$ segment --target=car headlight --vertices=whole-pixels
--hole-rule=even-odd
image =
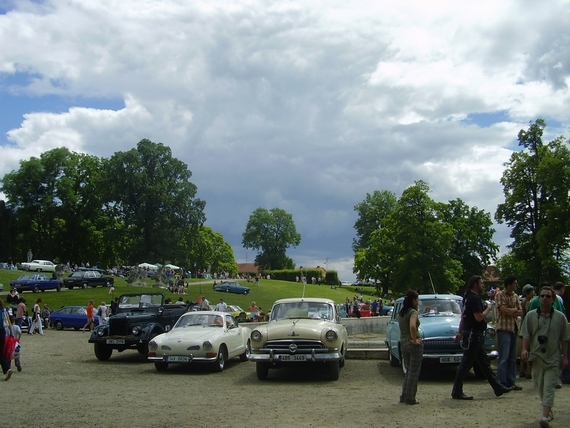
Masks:
[[[262,335],[260,331],[256,330],[254,330],[251,334],[251,339],[254,341],[258,342],[262,340]]]
[[[152,351],[156,351],[158,347],[157,343],[153,340],[151,340],[148,345],[149,350]]]
[[[494,340],[496,333],[495,329],[493,328],[487,328],[485,332],[485,336],[487,339],[491,339]]]
[[[202,345],[203,349],[207,351],[211,349],[212,349],[212,345],[210,341],[205,341]]]
[[[328,341],[333,342],[337,340],[338,338],[336,331],[332,330],[328,330],[325,336]]]
[[[139,335],[141,333],[142,329],[140,326],[134,326],[132,329],[132,334],[135,335]]]
[[[104,336],[105,332],[103,329],[98,329],[97,331],[97,335],[100,337]]]

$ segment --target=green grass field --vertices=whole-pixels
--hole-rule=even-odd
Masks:
[[[37,294],[30,292],[21,293],[29,306],[39,298],[53,310],[66,305],[86,305],[91,298],[97,307],[104,300],[108,305],[112,299],[123,293],[149,291],[160,291],[175,301],[181,296],[186,300],[196,301],[200,295],[205,295],[213,307],[222,297],[227,304],[239,305],[246,310],[253,301],[265,311],[270,310],[273,304],[277,299],[293,297],[302,297],[304,285],[300,283],[272,280],[261,280],[259,286],[254,286],[253,282],[249,283],[244,280],[237,281],[251,288],[250,294],[246,295],[216,292],[212,291],[212,281],[192,279],[185,295],[174,294],[162,289],[152,287],[154,281],[147,279],[147,287],[135,287],[127,286],[126,279],[115,277],[115,289],[113,295],[109,294],[109,289],[100,287],[84,289],[63,290],[58,292],[52,290]],[[356,293],[355,287],[349,286],[333,288],[327,285],[320,285],[306,284],[304,292],[305,297],[324,297],[333,299],[338,303],[343,303],[348,296],[351,300]],[[4,291],[0,294],[3,301],[10,288],[9,283],[26,272],[0,269],[0,283],[4,285]],[[373,297],[374,287],[365,287],[364,299]]]

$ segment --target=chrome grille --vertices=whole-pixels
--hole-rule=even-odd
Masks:
[[[114,319],[111,317],[109,320],[109,332],[110,336],[124,336],[128,335],[128,319],[124,318]]]
[[[321,350],[325,350],[327,349],[322,342],[318,341],[310,340],[275,340],[266,342],[264,348],[270,350],[280,353],[290,353],[289,347],[293,344],[297,347],[296,353],[309,353],[313,350],[318,352]]]
[[[426,339],[423,341],[424,347],[424,351],[434,352],[439,350],[452,351],[457,351],[462,352],[462,347],[461,349],[460,344],[455,342],[453,338],[448,339],[433,339],[435,340]]]

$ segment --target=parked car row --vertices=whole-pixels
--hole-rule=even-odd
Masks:
[[[76,287],[84,289],[88,287],[107,286],[109,287],[114,285],[114,278],[103,274],[100,270],[95,269],[91,270],[83,269],[85,270],[78,270],[62,280],[54,277],[53,274],[37,273],[23,274],[18,279],[10,281],[10,289],[14,288],[20,293],[26,291],[31,291],[35,293],[50,290],[60,291],[63,286],[69,289]]]

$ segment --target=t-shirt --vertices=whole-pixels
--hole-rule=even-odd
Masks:
[[[561,352],[560,343],[566,341],[570,340],[570,331],[565,315],[559,311],[554,310],[549,314],[539,314],[535,311],[529,311],[524,319],[521,331],[523,338],[530,340],[530,349],[529,362],[539,358],[549,367],[556,367],[559,365]],[[547,336],[546,342],[542,344],[538,341],[538,336]]]
[[[465,330],[471,330],[476,333],[484,333],[487,327],[487,324],[485,318],[481,321],[477,321],[474,316],[474,313],[481,313],[484,311],[484,307],[482,299],[477,295],[473,292],[469,291],[465,296],[464,306],[463,311],[463,319],[464,317],[463,328]]]
[[[564,313],[565,312],[565,308],[562,302],[562,299],[555,292],[556,298],[553,303],[553,308],[559,311]],[[540,299],[538,295],[531,299],[527,312],[531,313],[530,312],[537,309],[540,305]]]
[[[403,317],[399,315],[399,321],[400,335],[402,340],[410,340],[412,339],[410,331],[410,321],[411,317],[414,313],[417,314],[418,312],[415,308],[409,308]],[[420,324],[419,316],[416,320],[416,330]]]

